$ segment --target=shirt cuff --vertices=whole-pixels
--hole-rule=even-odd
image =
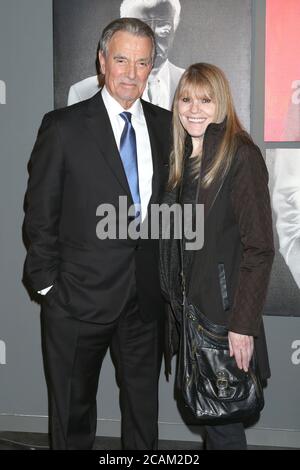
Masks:
[[[50,290],[53,286],[53,285],[50,286],[45,288],[39,291],[37,292],[42,295],[46,295]]]

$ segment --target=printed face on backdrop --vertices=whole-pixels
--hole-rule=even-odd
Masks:
[[[149,25],[155,33],[157,48],[157,54],[155,64],[155,68],[159,68],[167,59],[169,50],[172,46],[174,38],[174,10],[170,3],[166,2],[150,8],[141,4],[131,8],[127,15],[129,15],[140,19]]]
[[[100,51],[99,58],[102,73],[105,75],[105,84],[109,93],[119,102],[124,109],[128,109],[137,99],[141,97],[145,88],[152,66],[151,58],[152,48],[152,42],[150,38],[133,35],[125,31],[119,31],[114,34],[109,42],[108,46],[107,57]]]

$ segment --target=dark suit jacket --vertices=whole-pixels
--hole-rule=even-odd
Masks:
[[[40,290],[54,283],[54,286],[46,296],[49,302],[51,298],[72,314],[87,321],[106,323],[116,319],[136,288],[142,317],[146,320],[151,320],[161,313],[162,305],[158,274],[158,242],[154,240],[99,240],[96,234],[96,226],[100,219],[96,214],[97,207],[104,202],[115,206],[118,221],[119,196],[127,196],[130,204],[132,203],[130,192],[107,112],[100,92],[90,99],[72,106],[45,114],[31,157],[29,167],[30,176],[26,196],[25,228],[30,244],[25,264],[25,278],[34,290]],[[171,113],[153,105],[142,101],[150,139],[153,162],[153,175],[151,204],[159,202],[167,178]]]

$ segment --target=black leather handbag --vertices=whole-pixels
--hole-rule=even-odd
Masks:
[[[187,406],[194,416],[205,421],[217,420],[232,421],[242,421],[261,411],[264,405],[264,398],[255,356],[253,356],[247,373],[237,367],[235,359],[229,355],[228,330],[223,326],[214,324],[197,309],[185,301],[181,329],[180,346],[179,350],[176,381],[185,405]]]

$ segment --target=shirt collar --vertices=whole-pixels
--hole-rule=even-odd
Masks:
[[[131,107],[125,110],[117,100],[111,96],[107,89],[105,84],[101,92],[104,103],[110,118],[114,118],[124,111],[129,112],[133,115],[133,117],[139,120],[143,120],[143,110],[142,105],[140,99],[136,100]]]

